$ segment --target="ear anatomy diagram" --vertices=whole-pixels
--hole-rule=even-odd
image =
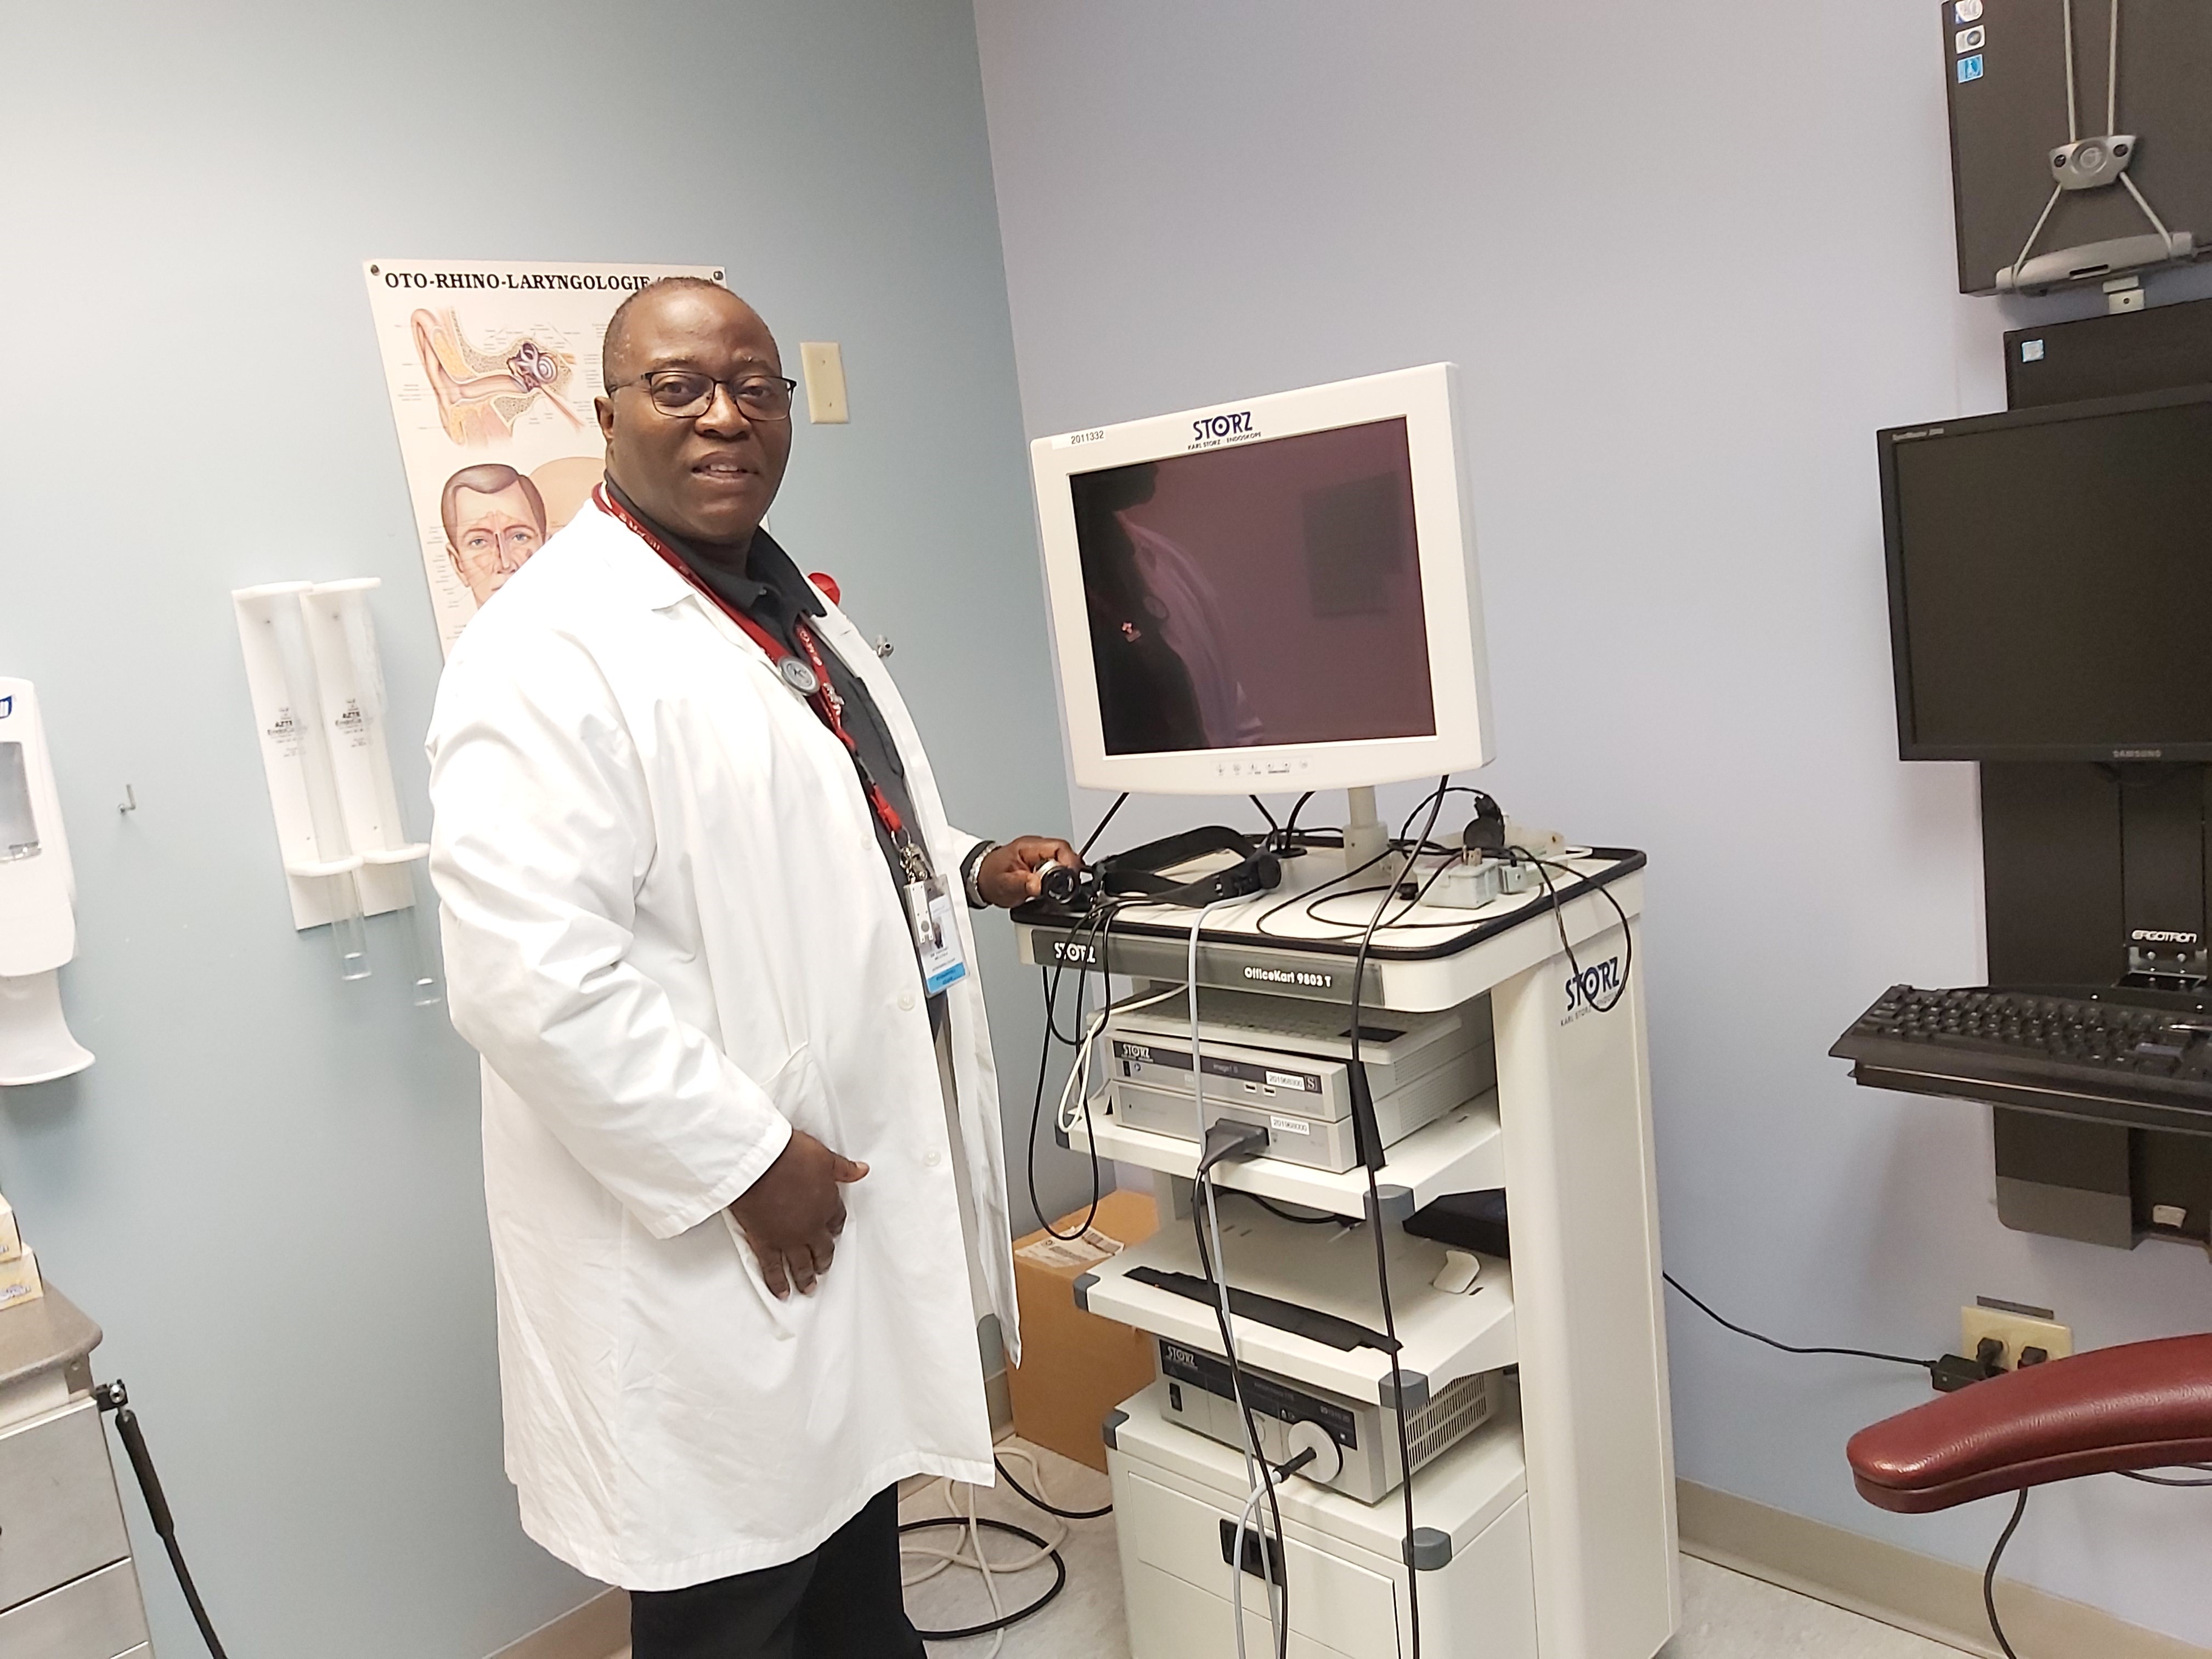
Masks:
[[[575,357],[545,347],[526,337],[516,340],[503,356],[476,349],[465,338],[453,313],[418,310],[410,319],[415,343],[447,436],[463,447],[483,447],[508,438],[523,414],[541,398],[580,431],[584,424],[563,395],[577,379]]]

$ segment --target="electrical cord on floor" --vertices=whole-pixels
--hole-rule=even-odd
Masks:
[[[100,1413],[112,1413],[153,1525],[164,1547],[188,1607],[212,1659],[228,1659],[204,1605],[176,1538],[174,1522],[124,1382],[119,1380],[95,1387],[93,1394]]]
[[[953,1513],[901,1522],[897,1529],[902,1538],[925,1531],[959,1528],[963,1538],[949,1551],[901,1543],[901,1556],[919,1557],[934,1564],[910,1577],[902,1575],[902,1588],[911,1589],[957,1565],[980,1572],[993,1610],[993,1619],[975,1625],[947,1630],[917,1630],[923,1641],[963,1640],[990,1634],[994,1638],[986,1659],[995,1659],[1004,1643],[1004,1632],[1042,1610],[1063,1591],[1067,1579],[1066,1564],[1059,1549],[1071,1534],[1064,1524],[1050,1540],[1019,1526],[977,1514],[975,1487],[945,1478],[936,1482]],[[1024,1572],[1049,1561],[1054,1568],[1054,1582],[1033,1601],[1008,1613],[1000,1596],[996,1579]],[[981,1534],[986,1530],[1020,1538],[1035,1547],[1026,1558],[1009,1561],[992,1559],[983,1550]],[[1015,1483],[1003,1460],[994,1453],[994,1468],[1019,1494],[1039,1508],[1062,1519],[1077,1518],[1039,1499]],[[1008,1453],[1029,1462],[1039,1489],[1042,1490],[1042,1469],[1031,1452],[1013,1447]],[[953,1496],[957,1486],[965,1490],[964,1504]]]
[[[1663,1281],[1706,1316],[1733,1333],[1785,1352],[1800,1355],[1833,1355],[1861,1358],[1920,1369],[1934,1374],[1941,1362],[1856,1347],[1821,1346],[1799,1346],[1781,1341],[1727,1319],[1684,1285],[1670,1273],[1662,1272]]]
[[[1983,1578],[1983,1597],[1986,1613],[1994,1638],[2005,1659],[2018,1659],[2005,1634],[1997,1613],[1994,1594],[1996,1574],[2002,1556],[2021,1522],[2027,1504],[2030,1489],[2023,1486],[2020,1491],[2012,1515],[1997,1540],[1987,1563]]]
[[[1001,1458],[994,1455],[994,1468],[1012,1490],[1033,1506],[1057,1518],[1070,1521],[1091,1520],[1103,1517],[1114,1512],[1111,1503],[1096,1509],[1085,1510],[1071,1510],[1059,1508],[1023,1486]]]

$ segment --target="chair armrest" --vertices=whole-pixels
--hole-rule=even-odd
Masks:
[[[1908,1514],[1932,1511],[1980,1498],[2091,1474],[2150,1468],[2212,1459],[2212,1334],[2118,1345],[2005,1374],[1939,1398],[1868,1427],[1852,1437],[1846,1450],[1859,1495],[1880,1508]]]

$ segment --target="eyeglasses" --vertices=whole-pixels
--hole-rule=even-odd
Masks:
[[[651,371],[635,380],[608,386],[609,392],[633,384],[646,390],[657,411],[673,418],[696,418],[707,413],[713,405],[717,386],[726,387],[739,410],[750,419],[776,421],[789,419],[796,381],[787,378],[754,374],[736,380],[721,380],[702,372],[683,368]]]

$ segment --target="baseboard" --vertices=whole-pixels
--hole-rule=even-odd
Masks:
[[[627,1649],[629,1640],[629,1599],[623,1591],[611,1588],[497,1652],[491,1659],[609,1659]]]
[[[1988,1659],[2002,1659],[1990,1633],[1982,1602],[1981,1572],[1683,1480],[1677,1482],[1680,1547],[1690,1554]],[[2099,1659],[2208,1659],[2212,1651],[2124,1621],[2104,1611],[2000,1577],[1996,1597],[2008,1638],[2022,1654],[2096,1655]]]

